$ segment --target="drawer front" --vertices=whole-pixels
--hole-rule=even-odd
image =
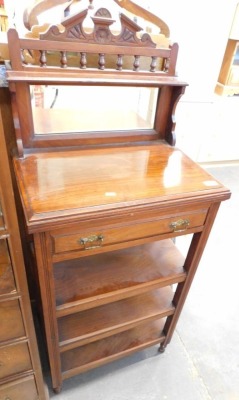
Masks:
[[[0,379],[12,376],[19,373],[31,370],[32,368],[29,351],[27,343],[20,343],[1,347],[0,350]]]
[[[191,229],[203,226],[207,214],[207,210],[201,210],[197,212],[175,216],[142,223],[137,223],[126,225],[122,225],[119,227],[107,229],[94,229],[76,232],[71,234],[52,234],[53,244],[53,252],[56,254],[73,251],[81,251],[98,249],[101,247],[105,247],[119,243],[129,242],[145,238],[155,238],[164,234],[172,234],[172,236],[186,232]]]
[[[0,302],[0,312],[1,318],[2,324],[1,322],[0,337],[0,342],[11,340],[18,338],[25,337],[25,332],[21,312],[20,305],[18,300],[10,300],[8,301]]]
[[[16,291],[16,289],[11,262],[9,255],[8,249],[7,242],[5,239],[1,239],[3,240],[0,240],[0,295],[3,294],[7,294]]]
[[[6,384],[0,386],[0,400],[38,400],[39,398],[37,391],[34,377],[32,376],[33,377],[29,377],[17,380],[13,382]]]

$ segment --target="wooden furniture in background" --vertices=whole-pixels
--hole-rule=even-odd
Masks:
[[[239,94],[239,40],[228,39],[228,41],[221,68],[215,92],[220,95],[224,95],[231,96],[235,94]]]
[[[5,138],[5,134],[9,138],[9,130],[13,129],[9,93],[7,88],[0,88],[0,147],[1,151],[0,162],[0,317],[1,321],[0,336],[0,398],[6,400],[46,400],[48,397],[42,374],[29,297],[20,236],[17,217],[8,156],[7,145]]]
[[[160,344],[160,352],[164,351],[171,339],[221,202],[230,197],[230,192],[175,147],[175,108],[187,84],[176,77],[175,70],[178,45],[174,44],[166,48],[157,48],[147,33],[139,38],[140,27],[121,14],[121,29],[118,35],[113,35],[108,27],[113,23],[109,9],[101,8],[93,11],[94,30],[87,34],[82,26],[88,14],[86,10],[63,21],[61,30],[52,27],[38,39],[19,39],[16,30],[9,31],[9,44],[12,69],[7,72],[12,99],[18,154],[13,161],[28,232],[33,237],[36,262],[36,280],[39,284],[53,389],[59,393],[63,380],[77,374],[156,344]],[[97,88],[113,88],[109,103],[115,104],[119,89],[126,90],[122,102],[127,102],[131,88],[152,90],[157,93],[153,124],[146,128],[139,124],[134,128],[122,129],[122,113],[115,121],[115,129],[85,130],[84,114],[81,110],[85,103],[87,90],[94,88],[89,111],[92,119],[96,118],[97,112],[107,99],[101,94],[97,106],[92,106]],[[38,131],[33,108],[34,93],[42,96],[51,85],[57,86],[62,93],[71,86],[79,91],[73,102],[79,105],[75,119],[81,113],[75,132],[69,129],[73,117],[66,107],[62,109],[63,118],[59,129],[59,112],[56,122],[57,93],[51,105],[44,109],[44,97],[38,97],[38,116],[48,113],[47,121]],[[182,255],[172,239],[191,234],[186,256]],[[27,64],[25,56],[29,50],[36,64]],[[69,64],[72,51],[78,58],[77,66]],[[70,104],[71,96],[65,94],[66,103]],[[59,66],[52,65],[52,60],[58,60]],[[36,65],[38,53],[40,65]],[[111,116],[110,107],[105,110]],[[56,127],[49,131],[50,125]],[[107,62],[110,57],[110,69]]]
[[[0,3],[0,31],[2,32],[6,32],[8,28],[8,17],[4,6],[4,2],[2,0]]]
[[[81,0],[72,0],[67,2],[66,0],[42,0],[37,3],[29,5],[29,7],[25,10],[23,18],[25,26],[30,32],[34,26],[39,26],[39,16],[44,12],[51,10],[57,6],[62,6],[62,12],[66,18],[70,13],[71,6],[75,3],[76,4],[80,4]],[[130,0],[114,0],[115,3],[125,11],[129,12],[134,15],[136,15],[153,24],[159,28],[159,33],[166,37],[170,37],[170,33],[168,25],[161,19],[147,10]],[[94,4],[93,0],[91,0],[89,8],[92,9],[94,8]]]
[[[224,56],[216,87],[215,92],[220,95],[230,95],[239,94],[239,5],[238,3],[234,17]]]

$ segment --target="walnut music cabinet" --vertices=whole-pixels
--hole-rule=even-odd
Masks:
[[[11,93],[18,152],[13,161],[29,237],[33,242],[32,251],[36,260],[35,279],[39,286],[43,319],[53,387],[57,393],[61,390],[63,380],[82,372],[97,367],[153,345],[160,344],[160,352],[164,351],[171,339],[221,202],[230,197],[231,192],[175,147],[175,112],[176,106],[187,85],[175,75],[178,44],[156,45],[148,33],[140,35],[140,26],[123,13],[114,18],[114,12],[103,7],[94,9],[90,8],[64,19],[60,26],[52,26],[37,39],[19,37],[15,29],[10,29],[8,33],[11,67],[7,74]],[[186,256],[181,255],[174,238],[189,234],[190,242]],[[90,19],[91,28],[84,27]]]

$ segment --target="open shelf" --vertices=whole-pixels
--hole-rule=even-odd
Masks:
[[[57,308],[57,317],[61,317],[75,312],[84,310],[145,292],[165,286],[184,281],[187,276],[183,268],[184,262],[184,258],[178,250],[171,239],[168,239],[127,249],[120,250],[112,252],[100,254],[90,257],[58,263],[54,264],[55,290]]]
[[[129,329],[145,322],[171,315],[175,312],[172,302],[174,293],[170,287],[166,287],[157,290],[98,307],[85,311],[67,316],[59,319],[58,324],[60,344],[60,352],[65,351],[80,345],[95,341]]]
[[[62,378],[66,379],[81,372],[91,369],[131,354],[135,352],[163,341],[165,337],[163,333],[163,327],[166,320],[163,319],[142,325],[141,326],[112,336],[78,348],[70,350],[61,354],[62,372],[63,370]]]

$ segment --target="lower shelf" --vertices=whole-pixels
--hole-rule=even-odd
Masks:
[[[77,374],[97,367],[126,356],[150,346],[160,343],[165,339],[163,332],[163,328],[165,323],[165,319],[161,319],[147,324],[140,325],[139,327],[129,330],[81,347],[61,353],[62,373],[62,378],[66,379]]]
[[[61,352],[99,340],[108,336],[128,330],[140,324],[168,316],[174,314],[174,307],[172,303],[174,293],[170,287],[166,287],[146,293],[109,304],[67,316],[59,319],[58,324],[60,344],[60,350]]]
[[[173,298],[174,294],[170,285],[185,281],[184,258],[178,250],[172,240],[169,239],[143,245],[68,261],[54,263],[54,277],[56,301],[56,310],[59,338],[62,378],[66,379],[77,374],[97,367],[164,341],[165,337],[163,330],[167,317],[174,314]]]

